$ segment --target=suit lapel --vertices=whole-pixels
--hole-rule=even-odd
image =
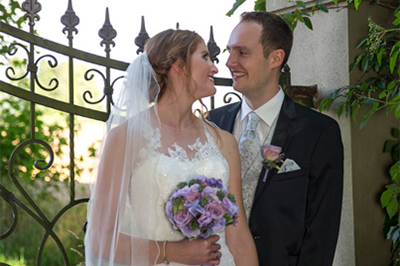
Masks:
[[[233,133],[234,121],[235,123],[236,116],[241,106],[241,102],[238,102],[233,104],[227,109],[226,113],[221,116],[219,123],[218,123],[220,128],[232,133]]]
[[[288,146],[292,137],[296,124],[295,120],[297,116],[295,109],[295,104],[286,94],[279,115],[273,137],[272,136],[271,144],[275,146],[281,147],[283,152],[284,153]],[[263,182],[264,176],[267,169],[263,168],[260,175],[256,189],[253,205],[257,199],[265,185],[269,182],[271,176],[277,173],[276,169],[269,170],[266,182]]]

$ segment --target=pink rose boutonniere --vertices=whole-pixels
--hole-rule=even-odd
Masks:
[[[267,144],[262,146],[262,153],[264,160],[264,168],[266,168],[266,171],[262,182],[266,182],[267,175],[270,169],[275,169],[273,168],[280,170],[280,166],[278,164],[282,165],[281,164],[285,161],[283,159],[284,155],[282,152],[282,148],[273,145]]]

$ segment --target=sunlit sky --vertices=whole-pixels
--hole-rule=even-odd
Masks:
[[[239,20],[239,16],[242,12],[252,10],[254,1],[248,0],[230,18],[225,15],[234,4],[234,0],[152,0],[148,1],[140,0],[72,0],[73,9],[81,22],[77,25],[78,33],[74,38],[74,47],[80,49],[101,55],[105,55],[104,48],[99,45],[101,40],[97,32],[103,25],[105,18],[105,9],[109,7],[110,20],[113,27],[117,32],[117,36],[114,40],[116,45],[111,52],[111,58],[123,61],[130,62],[137,56],[134,41],[140,31],[141,16],[145,17],[146,29],[150,37],[163,30],[176,27],[176,23],[179,23],[179,28],[193,30],[199,33],[207,42],[209,38],[210,27],[212,24],[214,31],[214,38],[222,52],[226,45],[231,31]],[[36,24],[36,28],[40,36],[67,45],[68,41],[66,37],[62,32],[63,26],[60,21],[60,17],[65,13],[68,5],[68,0],[38,0],[43,9],[39,12],[40,19]],[[220,63],[216,65],[219,70],[219,77],[231,77],[225,65],[228,53],[224,53],[219,56]]]
[[[150,37],[161,31],[171,28],[175,28],[178,22],[180,29],[186,29],[196,31],[204,38],[206,43],[209,39],[210,26],[213,25],[214,38],[222,52],[226,45],[231,31],[238,22],[240,14],[245,11],[251,11],[255,0],[249,0],[239,8],[233,16],[229,18],[225,15],[231,8],[235,0],[111,0],[72,0],[73,9],[81,21],[76,27],[79,33],[74,36],[74,48],[104,56],[104,47],[100,46],[101,39],[98,35],[98,31],[102,27],[105,20],[105,13],[107,6],[109,9],[110,21],[113,27],[118,32],[114,41],[116,45],[111,51],[111,58],[126,62],[130,62],[137,57],[136,51],[137,47],[133,42],[140,32],[141,22],[141,16],[145,16],[145,26]],[[61,32],[64,26],[60,21],[61,17],[66,12],[68,5],[68,0],[37,0],[42,6],[42,10],[38,13],[40,20],[36,22],[35,28],[40,36],[61,44],[68,45],[68,37]],[[85,165],[91,165],[91,159],[87,157],[87,147],[97,139],[101,139],[103,125],[92,124],[87,121],[82,123],[82,129],[75,139],[75,157],[85,156]],[[216,66],[219,70],[217,77],[230,77],[230,73],[225,65],[229,53],[222,53],[218,57],[220,61]],[[233,89],[219,86],[216,97],[216,106],[222,105],[222,96]],[[87,182],[90,175],[86,170],[81,177],[81,182]],[[4,75],[5,67],[0,67],[0,79],[6,79]],[[56,55],[60,63],[67,60],[67,57]],[[49,51],[42,51],[41,54],[55,54]],[[28,26],[24,25],[24,30],[29,31]],[[24,56],[23,51],[16,56]],[[21,5],[24,0],[20,0]]]

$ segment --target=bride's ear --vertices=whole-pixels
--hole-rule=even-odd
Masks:
[[[172,71],[173,71],[179,74],[180,73],[182,72],[182,64],[181,59],[179,59],[177,60],[173,63],[171,67]]]
[[[182,74],[186,75],[187,73],[185,64],[183,63],[181,59],[176,60],[173,64],[172,63],[171,70],[177,74]]]

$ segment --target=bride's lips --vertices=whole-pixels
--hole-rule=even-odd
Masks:
[[[212,76],[208,76],[209,80],[214,83],[214,77]]]

